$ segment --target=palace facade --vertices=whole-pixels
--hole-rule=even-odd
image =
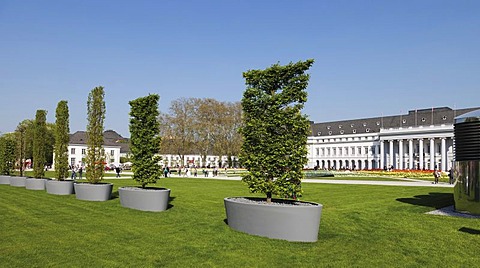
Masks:
[[[452,109],[448,107],[439,107],[430,109],[412,110],[406,114],[320,123],[311,124],[312,134],[307,141],[308,153],[308,168],[332,169],[336,170],[347,169],[421,169],[446,171],[450,169],[454,160],[454,118],[468,112],[480,109],[480,107],[463,109]]]

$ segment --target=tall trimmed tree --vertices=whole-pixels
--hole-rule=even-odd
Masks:
[[[159,95],[156,94],[152,94],[145,97],[138,98],[129,102],[131,107],[130,118],[130,126],[131,140],[130,138],[131,145],[132,161],[133,179],[139,183],[144,189],[147,184],[156,182],[162,175],[162,170],[158,164],[160,160],[160,156],[159,155],[161,138],[159,134],[160,132],[160,125],[157,119],[159,115],[158,107]]]
[[[104,171],[104,159],[105,157],[103,145],[104,140],[103,139],[104,123],[106,108],[104,100],[104,88],[100,86],[94,88],[89,94],[87,102],[87,118],[88,122],[87,129],[87,141],[86,170],[86,177],[87,181],[94,184],[98,183],[103,179]]]
[[[304,176],[303,168],[307,161],[307,150],[306,145],[309,132],[309,122],[306,116],[300,113],[307,99],[306,89],[309,79],[309,75],[305,73],[311,66],[315,60],[307,60],[282,66],[275,64],[264,70],[250,70],[243,73],[247,87],[241,102],[243,111],[244,123],[240,130],[243,137],[242,150],[240,156],[241,161],[248,171],[241,179],[247,184],[251,192],[260,192],[266,194],[267,202],[271,202],[272,195],[294,197],[301,192],[301,180]]]
[[[27,157],[27,146],[29,133],[33,133],[33,120],[27,119],[19,123],[15,131],[16,141],[17,142],[16,147],[18,166],[20,172],[20,176],[23,176],[25,165],[25,160]]]
[[[68,155],[69,133],[70,132],[69,125],[69,115],[68,102],[65,100],[61,100],[57,105],[56,112],[55,135],[55,175],[58,180],[63,180],[68,177],[69,173],[68,169]]]
[[[6,175],[10,175],[13,174],[15,161],[16,159],[16,150],[15,134],[13,133],[8,133],[1,136],[0,137],[0,174]]]
[[[35,119],[34,124],[33,154],[34,174],[34,178],[43,178],[45,173],[44,169],[46,162],[46,152],[45,154],[46,146],[46,136],[47,132],[46,125],[46,117],[47,111],[43,110],[37,110]]]

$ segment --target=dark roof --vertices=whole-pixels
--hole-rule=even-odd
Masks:
[[[123,138],[120,134],[112,130],[108,130],[103,133],[104,139],[104,145],[107,146],[120,146],[120,152],[122,153],[126,153],[130,152],[129,146],[131,141],[127,138]],[[70,135],[70,144],[86,144],[87,141],[86,136],[86,131],[78,131]]]
[[[376,133],[380,132],[380,129],[398,128],[400,127],[405,128],[419,126],[442,125],[454,124],[454,118],[465,113],[480,109],[480,107],[461,109],[454,110],[448,107],[439,107],[435,108],[412,110],[405,114],[398,115],[359,119],[336,121],[320,123],[315,123],[311,125],[313,136],[323,136],[349,134]]]

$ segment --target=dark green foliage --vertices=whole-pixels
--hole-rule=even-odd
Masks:
[[[5,175],[9,175],[13,174],[16,157],[16,147],[15,136],[13,133],[9,133],[0,137],[0,174]]]
[[[70,132],[69,125],[69,115],[68,102],[65,100],[61,100],[57,105],[56,111],[55,138],[55,177],[59,180],[63,180],[69,176],[68,161],[68,155],[69,133]]]
[[[27,155],[27,147],[34,147],[32,146],[27,146],[27,144],[33,144],[33,120],[25,120],[20,122],[15,130],[17,158],[18,168],[20,171],[20,176],[23,176],[24,167],[24,163],[25,159],[32,157],[31,152],[28,158]],[[31,139],[31,143],[27,142]]]
[[[130,101],[129,103],[131,107],[130,120],[131,145],[130,147],[132,155],[132,169],[134,173],[133,178],[135,180],[144,188],[148,183],[154,183],[162,176],[162,172],[161,168],[158,164],[160,157],[156,155],[160,150],[160,146],[161,138],[159,134],[160,130],[160,125],[156,118],[159,116],[158,107],[159,96],[157,94],[153,94]]]
[[[45,146],[45,160],[47,165],[51,165],[53,162],[53,155],[55,143],[55,128],[56,128],[54,123],[48,123],[47,121],[46,126]]]
[[[47,131],[46,126],[46,117],[47,111],[43,110],[37,110],[34,125],[33,153],[34,175],[35,178],[43,178],[45,170],[44,169],[46,162],[45,154],[46,144],[46,135]]]
[[[243,73],[247,87],[242,100],[244,124],[240,131],[244,138],[240,160],[249,172],[242,179],[253,193],[260,192],[267,195],[267,201],[271,200],[272,195],[293,197],[301,193],[301,180],[304,176],[302,170],[307,161],[307,151],[306,144],[309,131],[309,122],[305,115],[300,114],[308,95],[305,90],[308,84],[309,75],[305,73],[313,63],[313,59],[303,62],[293,63],[283,66],[276,64],[264,70],[251,70]]]
[[[86,160],[86,178],[89,183],[98,183],[103,179],[104,171],[104,161],[105,155],[103,147],[103,140],[104,122],[106,110],[104,99],[104,89],[101,87],[95,87],[89,94],[87,102],[88,125],[87,126],[87,144],[88,146]]]

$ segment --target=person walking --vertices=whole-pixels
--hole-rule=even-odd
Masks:
[[[120,172],[121,170],[119,166],[116,166],[115,168],[116,174],[116,178],[120,178]]]
[[[83,168],[84,167],[80,166],[79,165],[78,170],[79,179],[82,179],[83,172]]]
[[[449,184],[454,184],[454,180],[453,171],[451,168],[448,172],[449,172],[448,177],[449,175]]]
[[[441,176],[440,172],[436,169],[435,169],[433,174],[434,176],[434,182],[432,183],[437,184],[438,184],[440,176]]]
[[[71,179],[73,180],[77,179],[76,178],[77,167],[73,165],[71,171],[72,169]]]

